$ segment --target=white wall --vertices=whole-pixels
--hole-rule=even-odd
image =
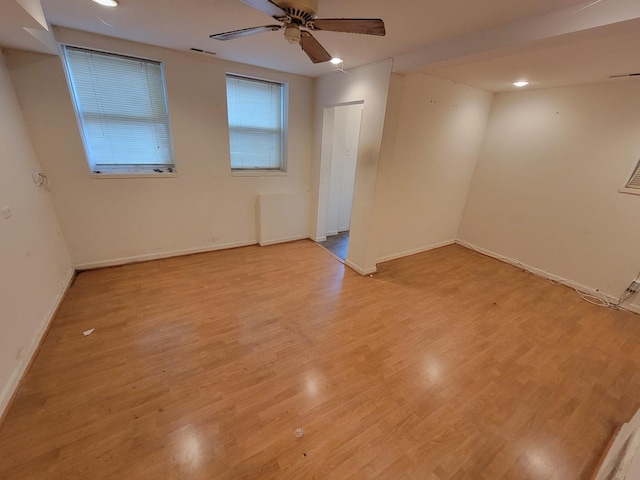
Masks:
[[[7,51],[7,61],[36,151],[56,188],[52,195],[74,264],[83,267],[119,263],[124,261],[256,243],[256,201],[259,194],[297,194],[309,191],[313,96],[313,81],[307,78],[175,51],[64,29],[57,29],[56,36],[62,42],[160,60],[164,63],[178,177],[174,178],[142,178],[116,179],[94,178],[90,176],[60,58],[19,51]],[[225,84],[225,72],[250,75],[288,83],[290,92],[288,170],[287,175],[255,176],[232,176],[230,172]],[[309,218],[300,218],[301,224],[308,224]]]
[[[32,180],[32,171],[43,171],[36,158],[25,127],[21,111],[3,57],[0,52],[0,172],[0,208],[9,207],[13,214],[7,220],[0,214],[0,416],[4,410],[35,350],[73,273],[64,240],[48,193],[38,189]]]
[[[323,142],[327,139],[322,136],[323,128],[326,123],[325,108],[341,104],[364,101],[358,153],[350,234],[349,251],[346,263],[360,273],[365,274],[375,271],[375,263],[376,257],[371,240],[372,236],[372,220],[374,195],[391,72],[392,60],[380,62],[352,69],[348,73],[336,72],[317,79],[315,94],[314,146],[312,156],[312,236],[319,241],[326,233],[326,225],[330,178],[330,164],[322,156]]]
[[[258,243],[262,246],[309,238],[309,224],[310,192],[305,193],[260,195],[257,202],[257,223]]]
[[[496,96],[484,145],[474,177],[458,238],[495,253],[509,257],[555,275],[618,297],[640,270],[640,196],[622,194],[617,191],[627,180],[640,155],[640,84],[634,80],[581,86],[500,94]]]
[[[454,242],[456,237],[489,115],[493,95],[488,92],[424,74],[416,74],[403,77],[393,74],[375,197],[374,231],[378,263]]]
[[[332,235],[349,230],[350,224],[357,162],[358,146],[362,112],[362,104],[334,107],[333,143],[331,160],[330,185],[327,226],[327,235]]]

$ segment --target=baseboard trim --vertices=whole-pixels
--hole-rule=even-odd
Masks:
[[[258,244],[255,240],[254,241],[222,244],[209,247],[201,247],[178,250],[167,252],[126,257],[103,261],[84,263],[75,265],[76,271],[83,271],[109,267],[120,266],[129,264],[138,263],[154,260],[170,258],[201,253],[205,253],[214,251],[245,247]]]
[[[261,246],[265,246],[283,243],[291,242],[310,238],[308,234],[304,234],[306,235],[300,235],[289,237],[274,240],[270,240],[266,242],[262,242],[258,244]]]
[[[602,296],[615,305],[619,298],[612,295],[601,291],[600,290],[563,277],[561,277],[546,271],[519,261],[519,260],[509,258],[492,251],[482,248],[460,239],[456,239],[454,243],[468,249],[474,251],[515,267],[522,269],[542,278],[549,279],[568,287],[591,295]],[[640,307],[633,304],[628,304],[619,307],[620,310],[624,310],[636,314],[640,314]]]
[[[636,305],[632,304],[627,304],[629,305],[625,305],[618,307],[622,310],[623,310],[636,314],[640,314],[640,307]]]
[[[454,244],[457,241],[454,239],[449,240],[414,249],[382,257],[377,260],[377,263],[382,263],[390,261],[425,252]]]
[[[327,236],[325,235],[326,236],[321,236],[317,237],[309,236],[309,238],[317,243],[323,242],[327,240]]]
[[[366,276],[374,274],[377,272],[377,268],[375,267],[368,269],[364,269],[347,259],[348,260],[345,260],[344,264],[353,270],[357,273],[362,276]]]
[[[64,281],[60,290],[55,299],[52,306],[38,329],[21,362],[14,370],[7,384],[0,394],[0,427],[4,421],[9,410],[22,386],[23,381],[31,367],[42,344],[48,333],[52,323],[74,280],[76,272],[72,267],[68,273],[67,277]]]

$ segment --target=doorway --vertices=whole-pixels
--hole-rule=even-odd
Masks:
[[[323,137],[330,136],[323,141],[323,156],[330,165],[328,200],[325,213],[319,211],[319,215],[326,215],[326,241],[319,243],[344,262],[347,258],[349,237],[358,152],[358,147],[363,109],[363,102],[358,102],[353,104],[339,105],[325,109],[325,116],[332,118],[333,122],[325,122]]]

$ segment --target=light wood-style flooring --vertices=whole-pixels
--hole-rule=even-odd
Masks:
[[[281,245],[236,249],[80,273],[71,288],[0,431],[0,478],[4,480],[51,479],[355,479],[486,480],[509,479],[580,480],[588,478],[615,427],[628,420],[640,406],[640,316],[599,308],[584,302],[574,292],[456,245],[380,265],[375,277],[360,277],[312,242],[304,241]],[[92,327],[96,331],[86,338],[81,334]]]

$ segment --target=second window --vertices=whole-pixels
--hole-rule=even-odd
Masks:
[[[285,153],[286,149],[287,109],[287,88],[286,84],[227,74],[226,81],[230,149],[232,170],[265,170],[286,171]]]

